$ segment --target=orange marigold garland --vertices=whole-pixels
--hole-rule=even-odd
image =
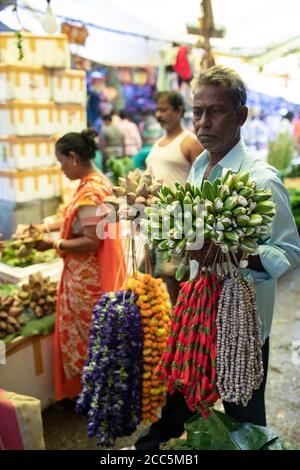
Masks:
[[[144,341],[143,358],[142,404],[142,419],[144,423],[154,422],[158,420],[159,411],[164,406],[166,398],[167,386],[160,381],[154,371],[160,360],[165,349],[170,329],[170,323],[171,307],[167,291],[160,278],[156,279],[149,274],[143,274],[138,272],[135,277],[130,277],[126,284],[126,288],[132,289],[138,297],[136,303],[140,310],[141,315]]]

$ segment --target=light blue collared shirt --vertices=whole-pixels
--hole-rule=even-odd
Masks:
[[[242,138],[240,140],[213,168],[209,178],[211,182],[221,176],[223,168],[231,168],[234,172],[247,171],[256,180],[258,189],[272,189],[272,199],[276,205],[276,214],[273,220],[271,235],[259,240],[259,257],[266,272],[261,272],[249,269],[243,270],[244,274],[253,281],[256,290],[258,307],[262,324],[262,336],[264,341],[270,334],[275,300],[277,279],[287,271],[300,264],[300,240],[294,218],[291,211],[288,192],[281,181],[278,171],[260,158],[249,154]],[[205,149],[196,160],[192,167],[188,178],[189,182],[201,188],[205,171],[209,162],[208,153]],[[197,267],[196,262],[192,262],[191,271],[191,276],[195,275]]]

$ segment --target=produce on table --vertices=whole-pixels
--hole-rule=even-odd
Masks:
[[[16,250],[16,256],[25,258],[31,255],[36,243],[42,239],[43,239],[44,233],[36,226],[31,224],[20,234],[14,234],[10,243],[10,247]]]
[[[132,220],[136,218],[137,212],[133,206],[151,206],[157,198],[158,192],[162,186],[162,180],[156,180],[148,169],[144,172],[138,169],[128,173],[128,174],[125,178],[121,176],[118,180],[119,185],[112,188],[113,196],[108,197],[105,202],[115,207],[119,216],[128,220]]]
[[[13,334],[19,331],[20,327],[22,326],[23,322],[18,318],[22,311],[19,306],[19,301],[17,298],[4,295],[0,296],[0,339],[4,338],[6,335]]]
[[[20,307],[22,310],[27,309],[31,309],[37,318],[40,318],[46,315],[54,313],[55,311],[57,296],[57,286],[55,282],[51,282],[49,277],[43,277],[41,273],[39,272],[29,276],[29,282],[22,285],[22,289],[16,294],[20,302]]]
[[[1,256],[0,261],[10,266],[23,268],[34,264],[45,263],[51,263],[57,259],[57,254],[55,250],[49,250],[45,252],[40,252],[34,249],[32,251],[30,255],[26,257],[18,257],[17,252],[18,250],[11,248],[11,241],[5,241],[5,247],[2,253],[2,258]]]
[[[156,370],[158,377],[166,383],[171,394],[177,389],[183,393],[189,409],[194,412],[199,411],[202,417],[209,417],[210,409],[219,397],[216,382],[216,334],[216,321],[218,302],[221,290],[221,285],[214,275],[208,272],[202,272],[198,280],[183,283],[172,317],[171,326],[171,332],[167,342],[167,347]]]
[[[224,169],[221,178],[216,179],[212,184],[205,180],[201,191],[188,183],[183,187],[179,182],[175,184],[175,191],[167,187],[162,187],[158,194],[159,200],[155,206],[145,210],[150,219],[141,221],[141,226],[151,245],[155,246],[160,251],[164,252],[166,261],[170,261],[173,254],[184,255],[185,251],[193,249],[195,242],[207,239],[220,247],[222,253],[239,252],[246,258],[251,254],[256,254],[258,249],[257,239],[268,235],[270,231],[270,225],[275,212],[275,205],[271,200],[271,191],[258,189],[254,180],[250,178],[249,173],[243,172],[235,174],[230,169]],[[176,276],[178,280],[182,279],[188,268],[188,257],[185,257],[178,269]],[[243,268],[247,263],[242,263]]]
[[[105,293],[95,307],[93,313],[93,323],[87,361],[84,368],[82,377],[83,389],[77,402],[76,411],[87,416],[89,421],[87,429],[89,437],[97,436],[98,444],[102,446],[110,446],[114,444],[116,438],[132,434],[135,430],[140,421],[141,417],[143,354],[143,343],[140,311],[135,303],[135,297],[131,290],[115,292]]]
[[[27,229],[21,234],[14,234],[11,240],[5,241],[4,249],[2,252],[1,261],[8,265],[16,267],[26,267],[33,264],[51,262],[57,257],[56,250],[49,250],[45,252],[39,252],[35,249],[36,243],[44,237],[44,233],[40,230],[39,226],[33,225],[29,225]]]
[[[7,334],[13,334],[19,331],[20,327],[26,323],[26,320],[22,313],[32,311],[37,319],[55,312],[56,301],[57,297],[56,288],[56,283],[50,281],[48,277],[44,279],[40,272],[36,274],[29,276],[29,283],[23,285],[19,288],[6,295],[0,295],[0,338],[4,338]]]
[[[142,394],[142,419],[144,423],[154,422],[158,420],[160,409],[165,405],[166,393],[167,389],[158,379],[154,371],[166,347],[167,338],[169,334],[171,307],[168,293],[160,278],[156,279],[149,274],[136,273],[136,277],[130,277],[126,283],[126,288],[132,289],[135,293],[137,297],[136,304],[139,308],[140,312],[143,334],[143,371]]]

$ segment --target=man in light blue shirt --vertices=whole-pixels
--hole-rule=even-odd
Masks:
[[[249,154],[240,135],[241,128],[247,119],[246,94],[246,85],[235,71],[219,66],[215,66],[199,75],[193,84],[193,123],[197,137],[205,150],[193,164],[189,177],[189,181],[201,188],[204,179],[213,181],[222,174],[222,168],[231,168],[234,172],[249,171],[252,177],[256,179],[258,188],[272,189],[272,199],[276,204],[276,213],[272,226],[272,233],[268,238],[260,239],[259,254],[249,257],[249,265],[244,274],[251,278],[256,289],[258,306],[262,323],[264,380],[259,390],[254,391],[253,396],[246,406],[223,402],[226,413],[241,422],[250,422],[261,426],[266,426],[264,394],[268,367],[269,336],[271,328],[276,288],[276,281],[282,274],[300,264],[300,240],[290,208],[288,193],[280,180],[277,170],[261,160]],[[166,405],[163,409],[161,419],[152,425],[148,434],[137,441],[136,448],[143,450],[158,449],[159,443],[180,435],[184,429],[184,422],[191,417],[192,413],[187,406],[182,393],[176,392],[172,395],[168,395]],[[193,257],[201,263],[206,257],[206,243],[201,250],[194,253]],[[198,266],[191,266],[192,276],[194,270]],[[214,252],[209,258],[214,259]]]
[[[258,188],[272,190],[272,199],[276,205],[276,213],[272,225],[272,231],[270,235],[259,240],[259,250],[258,255],[249,257],[248,269],[243,272],[253,283],[256,290],[258,307],[262,324],[264,380],[259,390],[254,392],[252,398],[246,407],[224,402],[225,412],[241,422],[250,422],[260,425],[266,425],[264,395],[268,364],[269,338],[273,314],[277,280],[282,274],[300,264],[300,240],[293,216],[291,212],[288,193],[281,181],[277,170],[261,159],[249,154],[239,132],[246,119],[248,110],[246,106],[246,87],[241,78],[232,70],[219,66],[215,66],[200,75],[194,82],[193,95],[193,122],[196,134],[205,149],[194,163],[189,176],[189,181],[201,188],[202,184],[205,179],[212,181],[221,176],[223,168],[231,168],[234,172],[248,171],[251,177],[256,180]],[[195,258],[202,262],[206,250],[204,245],[203,249],[196,254]],[[195,269],[193,265],[191,271]]]

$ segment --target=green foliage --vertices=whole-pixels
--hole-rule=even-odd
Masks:
[[[112,157],[107,160],[106,165],[108,171],[112,174],[111,178],[113,182],[117,184],[119,176],[120,177],[126,177],[129,171],[131,171],[135,169],[134,160],[130,157],[124,157],[120,158]]]
[[[300,231],[300,189],[292,188],[288,188],[289,193],[290,197],[291,206],[292,212],[294,216],[298,230]]]
[[[16,333],[4,337],[3,341],[7,344],[11,342],[15,338],[19,336],[23,336],[23,337],[27,336],[40,335],[48,335],[54,331],[55,321],[55,313],[50,315],[46,315],[41,318],[34,318],[27,323]]]
[[[292,139],[288,133],[280,133],[277,138],[277,139],[273,141],[269,141],[268,146],[268,157],[267,162],[279,170],[283,171],[289,167],[293,158],[293,153],[294,145]]]
[[[16,31],[15,33],[17,40],[17,46],[19,55],[18,58],[19,61],[23,59],[24,57],[23,43],[23,39],[21,31]]]
[[[300,177],[300,164],[294,165],[292,164],[289,166],[284,170],[280,171],[281,177],[283,178],[287,177],[288,178],[293,178]]]

